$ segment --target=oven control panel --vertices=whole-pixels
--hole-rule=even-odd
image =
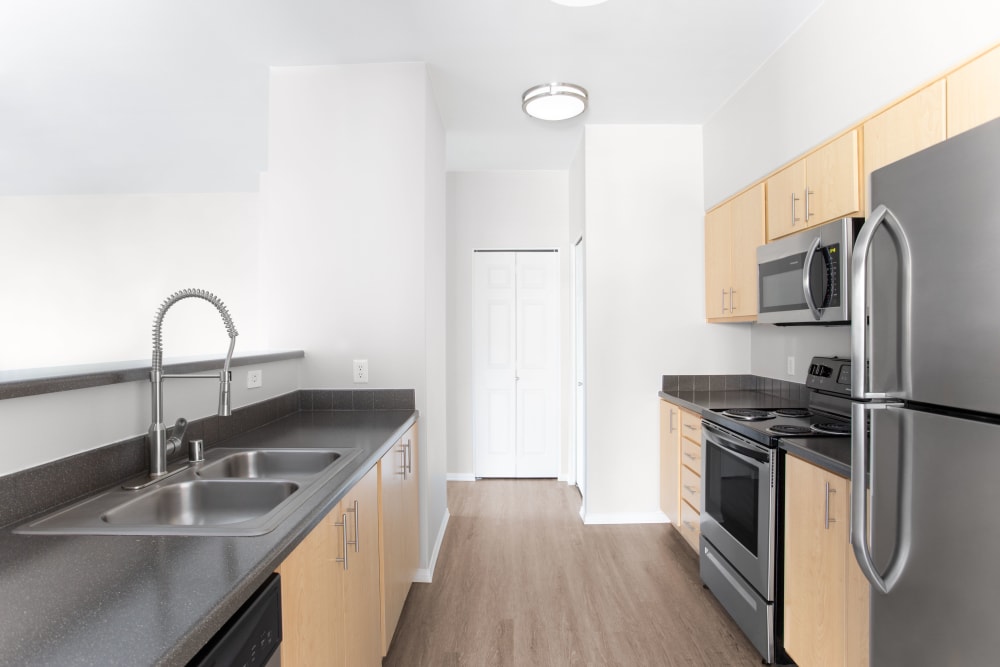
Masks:
[[[851,364],[850,359],[834,357],[814,357],[809,367],[806,384],[810,388],[826,392],[849,395],[851,382]]]

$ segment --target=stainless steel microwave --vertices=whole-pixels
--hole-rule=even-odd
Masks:
[[[844,324],[850,321],[849,303],[851,263],[854,241],[864,220],[860,218],[842,218],[757,247],[758,279],[758,322],[785,325],[824,324]]]

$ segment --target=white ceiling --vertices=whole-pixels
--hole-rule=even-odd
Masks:
[[[542,0],[4,0],[0,6],[0,194],[63,194],[113,192],[254,191],[258,173],[266,169],[267,66],[408,61],[425,61],[448,138],[448,169],[566,169],[578,148],[584,123],[702,123],[717,110],[820,4],[823,0],[614,0],[592,7],[570,8]],[[520,110],[520,94],[533,84],[565,80],[588,88],[592,106],[581,118],[554,124],[527,118]]]

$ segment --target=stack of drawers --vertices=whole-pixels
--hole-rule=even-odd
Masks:
[[[702,431],[700,415],[681,409],[680,414],[681,431],[680,448],[680,499],[679,508],[680,520],[678,527],[681,534],[697,552],[699,548],[701,493],[701,460],[702,454],[701,439]]]

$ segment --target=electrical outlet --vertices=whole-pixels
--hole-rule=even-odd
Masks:
[[[262,372],[261,368],[256,370],[251,370],[247,372],[247,381],[246,385],[248,389],[255,388],[259,388],[263,386]]]
[[[795,356],[787,356],[787,373],[790,377],[795,375]]]
[[[368,359],[353,360],[353,382],[357,384],[364,383],[368,383],[369,379],[368,366]]]

